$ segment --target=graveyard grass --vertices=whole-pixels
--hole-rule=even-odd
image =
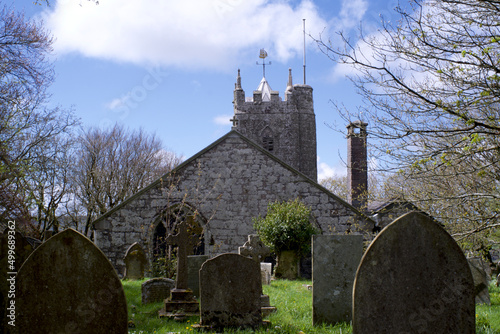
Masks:
[[[270,321],[271,325],[266,328],[259,329],[256,333],[278,333],[283,334],[288,333],[292,334],[305,333],[332,333],[345,334],[352,333],[351,326],[347,324],[341,324],[334,326],[325,325],[312,327],[312,292],[307,289],[307,285],[311,285],[311,281],[303,280],[290,281],[284,280],[272,281],[271,286],[263,286],[264,293],[270,295],[271,305],[277,307],[278,311],[264,319]],[[146,280],[133,281],[123,280],[123,284],[127,299],[129,324],[136,327],[129,328],[129,334],[160,334],[197,332],[191,326],[199,322],[199,317],[192,317],[183,322],[164,319],[158,319],[158,311],[163,306],[161,302],[145,305],[141,304],[141,284]],[[496,287],[494,279],[489,286],[491,306],[483,305],[476,305],[476,324],[477,334],[487,334],[500,333],[500,288]],[[254,333],[250,330],[227,330],[228,333]]]

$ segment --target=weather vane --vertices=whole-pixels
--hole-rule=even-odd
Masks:
[[[262,48],[260,51],[259,58],[263,59],[262,60],[262,64],[260,64],[257,60],[256,64],[258,65],[262,65],[263,67],[263,77],[265,77],[265,66],[267,65],[271,65],[272,63],[270,60],[266,65],[265,59],[268,55],[266,51]]]

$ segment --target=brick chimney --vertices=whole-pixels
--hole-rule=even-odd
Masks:
[[[366,129],[368,124],[361,121],[354,121],[347,126],[348,133],[347,137],[348,143],[348,155],[347,159],[348,177],[349,201],[356,208],[363,212],[367,210],[368,173],[367,170],[367,133]]]

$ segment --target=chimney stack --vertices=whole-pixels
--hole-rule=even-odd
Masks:
[[[347,126],[348,133],[347,137],[348,141],[348,158],[347,156],[349,201],[351,205],[363,212],[367,210],[368,173],[367,170],[367,133],[366,129],[368,124],[361,121],[354,121]]]

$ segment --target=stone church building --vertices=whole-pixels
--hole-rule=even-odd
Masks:
[[[128,247],[135,242],[141,244],[152,261],[156,257],[165,255],[169,246],[165,244],[165,236],[174,232],[179,221],[189,221],[193,253],[213,256],[227,252],[236,252],[245,242],[249,234],[255,233],[252,219],[266,214],[268,203],[298,198],[312,209],[312,223],[324,234],[343,234],[362,230],[372,231],[376,222],[360,211],[363,201],[359,194],[366,190],[367,179],[366,162],[366,124],[359,122],[348,126],[348,148],[351,155],[348,159],[353,201],[347,203],[317,183],[316,125],[313,103],[313,89],[309,85],[293,84],[290,70],[287,88],[282,99],[277,91],[273,91],[264,77],[252,95],[247,97],[241,86],[241,79],[239,70],[233,99],[234,109],[233,126],[231,131],[179,165],[174,170],[138,192],[99,218],[94,223],[94,242],[111,261],[119,273],[123,273],[124,266],[123,257]]]

